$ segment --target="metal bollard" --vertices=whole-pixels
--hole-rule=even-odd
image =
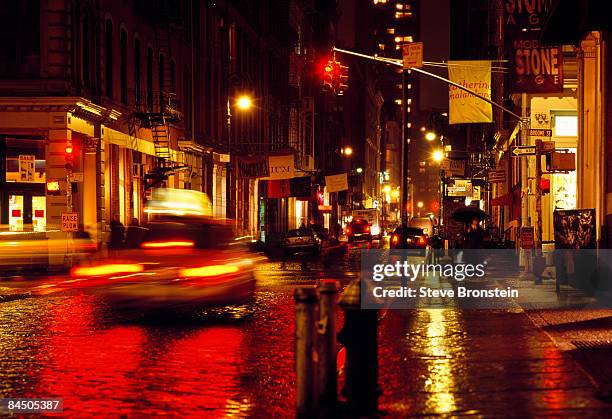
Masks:
[[[296,369],[297,391],[297,415],[300,417],[306,417],[311,415],[315,412],[317,400],[316,381],[317,368],[315,346],[316,342],[315,335],[315,325],[317,304],[317,297],[316,290],[311,287],[304,287],[295,289],[294,295],[296,314],[295,340],[296,344]]]
[[[360,309],[360,282],[351,282],[340,302],[341,307],[345,313],[345,320],[344,325],[338,336],[339,341],[346,347],[346,377],[343,392],[346,397],[349,410],[363,416],[374,414],[378,411],[378,398],[381,392],[378,383],[377,323],[378,310]]]
[[[320,405],[330,407],[335,405],[337,401],[337,355],[336,326],[337,313],[336,312],[337,296],[339,287],[337,281],[333,280],[322,280],[319,284],[319,289],[320,297],[318,331],[319,366],[318,387],[318,396]]]

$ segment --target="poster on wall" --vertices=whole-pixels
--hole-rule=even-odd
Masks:
[[[325,184],[329,193],[342,191],[348,189],[348,180],[347,173],[341,173],[341,174],[325,176]]]
[[[35,155],[19,155],[19,168],[20,178],[19,178],[21,182],[34,182],[35,162]]]
[[[453,85],[449,85],[449,124],[474,123],[487,123],[492,122],[492,105],[478,97],[463,90]],[[449,61],[448,66],[449,79],[453,82],[473,91],[488,99],[491,99],[491,61]]]
[[[563,91],[563,54],[561,46],[549,45],[544,45],[539,42],[541,30],[552,7],[553,0],[526,1],[521,0],[505,0],[505,29],[506,49],[512,53],[511,66],[511,90],[515,93],[555,93]]]
[[[557,249],[594,249],[596,246],[596,240],[595,209],[577,209],[573,210],[562,210],[554,211],[553,216],[555,247]]]

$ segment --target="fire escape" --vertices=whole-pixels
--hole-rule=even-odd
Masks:
[[[138,121],[141,128],[150,129],[155,155],[155,165],[145,176],[145,189],[158,186],[168,179],[169,175],[188,169],[190,167],[178,162],[172,151],[173,147],[170,126],[181,121],[181,114],[176,97],[176,81],[171,79],[176,76],[171,68],[171,31],[180,20],[178,10],[172,10],[175,5],[171,2],[156,0],[158,1],[142,2],[141,7],[143,12],[150,18],[155,30],[156,51],[153,58],[153,71],[158,71],[159,91],[154,91],[151,81],[145,90],[136,93],[134,111],[134,118]],[[136,125],[130,124],[130,135],[135,135]]]

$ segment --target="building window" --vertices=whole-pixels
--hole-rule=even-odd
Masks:
[[[170,90],[172,93],[176,93],[176,64],[173,58],[170,62]]]
[[[107,20],[105,27],[105,90],[106,94],[109,98],[113,98],[113,48],[112,35],[113,29],[111,20]]]
[[[150,46],[147,48],[146,67],[146,78],[147,100],[147,105],[150,111],[152,110],[153,104],[153,50]]]
[[[0,76],[11,77],[39,77],[40,65],[40,0],[24,0],[22,1],[5,1],[0,3],[0,37],[1,41],[0,46]]]
[[[85,13],[82,20],[81,33],[81,59],[82,81],[85,86],[90,86],[91,78],[91,73],[90,68],[91,64],[90,43],[90,18],[88,13]]]
[[[163,54],[159,54],[158,69],[158,80],[160,95],[165,91],[164,78],[165,74],[164,73],[165,58]]]
[[[120,36],[121,61],[120,68],[120,94],[121,102],[127,103],[127,40],[127,33],[125,29],[122,29]]]
[[[136,105],[140,105],[141,101],[141,46],[140,41],[137,37],[134,42],[134,83],[135,97],[134,95]]]
[[[554,120],[554,137],[578,137],[578,117],[575,115],[555,115]]]

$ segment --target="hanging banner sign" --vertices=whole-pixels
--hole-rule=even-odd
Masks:
[[[492,122],[493,113],[491,104],[472,94],[449,84],[449,124],[474,123],[487,123]],[[453,82],[473,91],[488,99],[491,98],[491,61],[449,61],[448,66],[449,79]]]
[[[238,178],[262,178],[270,176],[268,163],[267,158],[264,154],[260,156],[254,156],[250,157],[244,156],[238,156],[236,160]]]
[[[280,156],[268,156],[269,177],[267,179],[271,180],[290,179],[294,176],[294,155],[282,155]]]
[[[470,180],[466,179],[455,179],[453,185],[448,185],[446,191],[446,196],[453,197],[472,197],[474,193],[473,192],[473,186]]]
[[[335,175],[325,176],[325,182],[328,193],[343,191],[348,189],[348,180],[347,173],[343,173]]]
[[[512,91],[516,93],[554,93],[563,91],[563,55],[561,46],[541,45],[539,40],[541,30],[552,7],[553,0],[540,0],[536,1],[518,0],[505,0],[505,35],[507,50],[512,51],[513,58],[511,64]]]
[[[269,180],[267,184],[267,198],[285,198],[290,196],[290,179],[283,179],[281,180]]]
[[[299,199],[306,200],[312,198],[311,178],[309,175],[304,177],[298,177],[290,179],[290,196],[295,197]]]

